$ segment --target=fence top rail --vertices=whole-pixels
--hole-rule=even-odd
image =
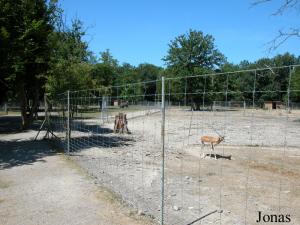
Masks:
[[[267,67],[251,69],[240,70],[224,72],[213,73],[199,74],[185,76],[171,77],[165,79],[168,80],[173,80],[189,78],[202,77],[217,76],[222,75],[226,75],[238,73],[254,72],[261,71],[269,70],[270,71],[273,73],[275,72],[272,70],[278,69],[291,68],[295,68],[300,67],[300,64],[294,64],[296,65],[281,66],[271,67]]]
[[[300,67],[300,64],[292,64],[294,65],[280,66],[268,66],[260,68],[250,69],[232,71],[224,72],[212,73],[198,74],[185,76],[171,77],[166,77],[165,79],[166,81],[175,80],[186,79],[190,78],[203,77],[218,76],[223,75],[227,75],[239,73],[254,72],[270,70],[273,74],[275,72],[272,70],[288,68],[292,69]],[[75,93],[91,91],[99,91],[117,89],[123,87],[131,87],[137,85],[153,83],[160,82],[161,80],[162,79],[158,79],[154,80],[146,81],[141,82],[129,83],[121,85],[110,86],[106,87],[96,88],[91,89],[73,90],[69,91],[69,92],[73,94]],[[57,95],[60,96],[66,95],[68,91],[66,91],[64,92]]]
[[[70,93],[74,93],[88,91],[98,91],[106,89],[106,90],[119,88],[122,87],[129,87],[131,86],[143,84],[154,83],[161,81],[160,79],[156,79],[156,80],[145,81],[132,83],[127,83],[127,84],[111,86],[99,88],[89,89],[78,90],[74,90],[70,91]],[[67,93],[65,92],[61,94]]]

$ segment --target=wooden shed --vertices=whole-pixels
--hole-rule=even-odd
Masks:
[[[265,101],[264,104],[264,108],[269,110],[276,109],[283,109],[284,107],[284,106],[283,102],[279,101]]]
[[[119,106],[120,104],[120,100],[114,100],[113,103],[114,106]]]

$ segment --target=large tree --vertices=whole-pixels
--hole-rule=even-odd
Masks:
[[[33,118],[33,114],[37,111],[39,101],[45,80],[46,73],[49,68],[50,50],[48,39],[53,30],[52,20],[52,15],[55,10],[55,1],[37,0],[0,0],[0,46],[1,60],[0,64],[1,84],[5,83],[6,88],[12,90],[15,95],[20,100],[22,120],[22,129],[27,128]]]
[[[168,71],[173,75],[178,76],[183,76],[187,77],[191,75],[210,72],[219,67],[225,62],[225,56],[216,48],[213,36],[200,31],[190,30],[187,34],[180,35],[170,42],[167,56],[163,58],[168,67]],[[211,82],[207,82],[206,78],[199,77],[197,78],[180,79],[179,82],[173,81],[174,86],[172,89],[176,88],[176,91],[181,93],[183,92],[191,94],[179,95],[174,95],[177,101],[179,97],[184,97],[184,103],[190,102],[193,109],[198,110],[203,102],[203,92],[211,87]],[[208,96],[204,96],[207,102],[210,101]]]
[[[170,42],[167,56],[163,58],[167,65],[173,67],[179,67],[188,69],[189,72],[194,73],[196,68],[208,68],[212,69],[217,66],[220,66],[224,61],[224,55],[217,49],[215,45],[213,36],[208,34],[204,35],[202,31],[190,30],[187,34],[180,35]]]

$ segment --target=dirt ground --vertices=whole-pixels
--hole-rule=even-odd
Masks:
[[[85,171],[63,154],[58,153],[45,141],[31,141],[36,134],[36,130],[30,130],[26,132],[19,132],[17,126],[19,123],[19,117],[2,116],[0,120],[1,127],[0,132],[0,225],[30,225],[47,224],[52,225],[73,224],[106,225],[110,224],[119,225],[127,224],[129,225],[154,224],[150,218],[137,214],[134,210],[120,201],[120,198],[109,190],[104,188],[93,178],[87,175]],[[5,125],[9,125],[9,129],[5,129]]]
[[[288,115],[285,111],[253,110],[225,112],[193,112],[182,109],[170,109],[166,111],[165,180],[165,223],[170,224],[257,224],[258,210],[266,214],[290,214],[292,224],[300,224],[300,121],[300,113],[295,111]],[[97,119],[82,120],[73,127],[71,145],[72,153],[71,158],[98,180],[104,186],[119,194],[123,200],[141,212],[160,220],[161,212],[161,143],[160,136],[161,116],[159,112],[145,116],[129,119],[128,126],[132,134],[115,135],[111,132],[113,127],[113,123],[100,124]],[[212,154],[217,154],[217,161],[210,157],[210,146],[202,147],[198,140],[201,135],[225,135],[225,142],[220,143]],[[203,153],[206,157],[202,158]]]

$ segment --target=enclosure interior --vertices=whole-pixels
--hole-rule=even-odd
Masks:
[[[297,100],[300,90],[294,90],[290,84],[297,67],[280,67],[214,74],[179,77],[166,77],[164,82],[157,80],[92,90],[79,90],[67,92],[53,98],[48,98],[48,124],[54,132],[53,141],[61,145],[67,154],[98,180],[100,184],[116,192],[124,201],[138,211],[150,215],[157,221],[163,220],[167,224],[229,224],[256,224],[259,210],[269,214],[290,214],[293,222],[300,223],[300,216],[297,212],[300,208],[300,112],[299,108],[300,104]],[[130,133],[114,132],[115,118],[120,113],[125,113],[127,117],[127,126]],[[219,137],[224,136],[225,140],[215,146],[213,152],[210,144],[203,145],[199,139],[205,135]],[[266,102],[279,100],[284,99],[275,110],[266,107]],[[281,87],[270,87],[266,84],[273,79],[282,79]],[[162,111],[162,98],[165,98],[165,120]],[[162,132],[162,121],[164,121],[164,132]],[[162,183],[162,171],[165,175]]]

